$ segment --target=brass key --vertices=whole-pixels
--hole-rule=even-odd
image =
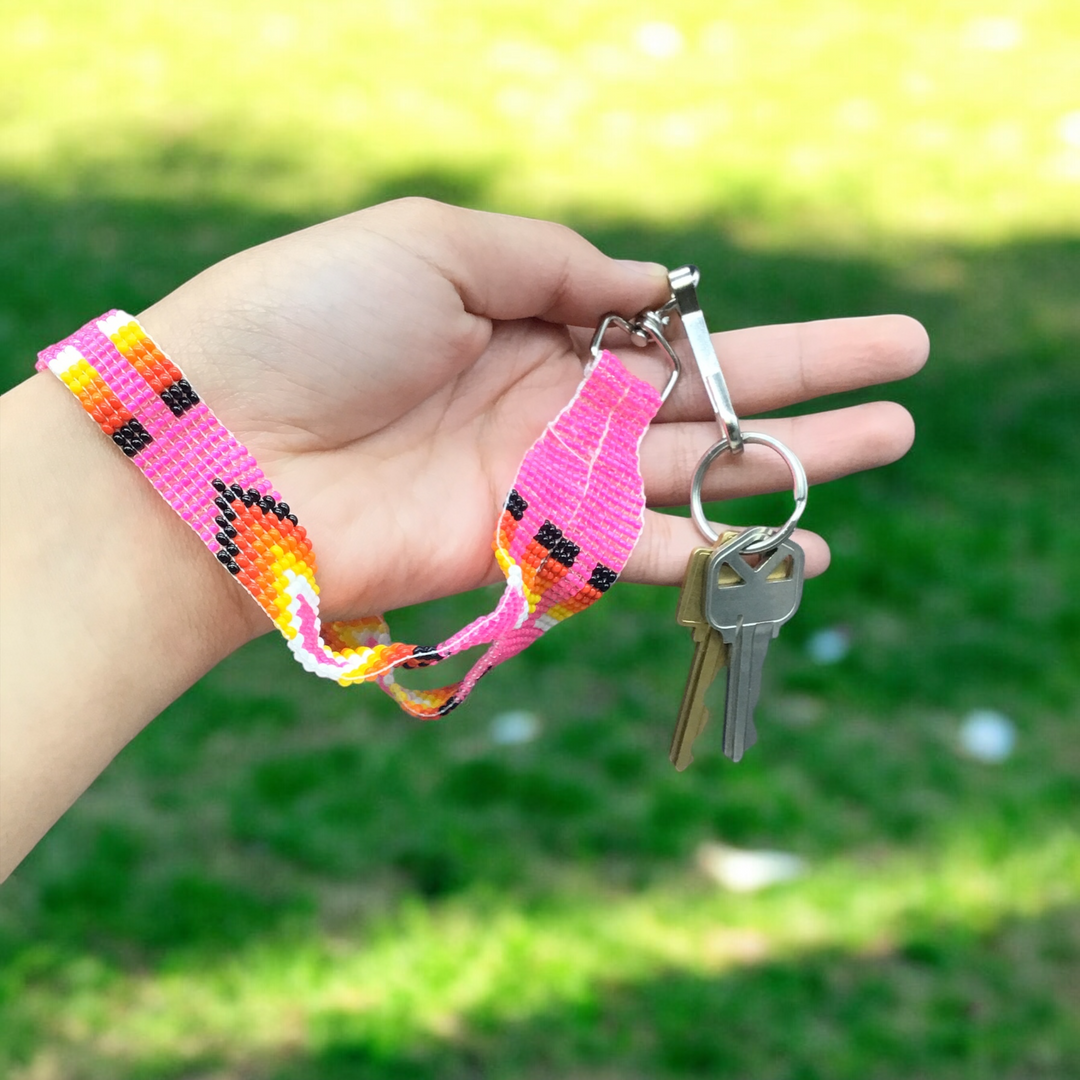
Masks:
[[[706,693],[726,661],[728,649],[721,635],[711,627],[705,616],[706,569],[714,552],[713,548],[700,548],[692,551],[680,595],[676,616],[677,623],[691,628],[695,650],[668,757],[678,770],[683,771],[693,760],[692,745],[708,723],[709,715],[705,702]],[[728,533],[719,539],[723,545],[736,534]]]

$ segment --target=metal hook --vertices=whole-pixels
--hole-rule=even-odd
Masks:
[[[696,288],[700,281],[700,272],[696,266],[688,265],[668,272],[674,300],[667,305],[676,307],[681,316],[688,340],[716,418],[728,447],[734,455],[742,452],[744,439],[703,314],[697,295]]]
[[[624,330],[638,346],[644,346],[650,337],[663,348],[672,363],[672,372],[661,394],[661,402],[666,401],[678,380],[682,371],[680,359],[663,332],[666,320],[662,314],[663,308],[656,312],[648,311],[642,313],[632,322],[614,313],[607,314],[601,321],[593,338],[590,351],[594,361],[599,359],[602,339],[610,326],[614,325]]]

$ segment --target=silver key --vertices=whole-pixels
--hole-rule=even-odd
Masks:
[[[737,763],[757,738],[753,717],[760,691],[762,670],[769,646],[783,625],[795,614],[801,599],[804,570],[804,552],[794,541],[786,540],[764,556],[758,566],[751,568],[740,552],[759,537],[747,532],[743,544],[734,541],[719,548],[709,561],[705,602],[705,616],[730,647],[728,665],[723,736],[724,754]]]

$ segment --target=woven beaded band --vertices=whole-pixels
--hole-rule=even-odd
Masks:
[[[305,669],[343,684],[374,681],[412,715],[423,718],[441,717],[465,700],[480,677],[533,642],[548,629],[598,600],[616,580],[642,531],[645,501],[639,463],[639,442],[661,403],[658,391],[629,373],[614,354],[604,351],[588,367],[574,397],[525,455],[496,527],[493,549],[507,583],[496,609],[435,646],[393,643],[382,616],[323,624],[320,618],[315,558],[304,528],[248,452],[216,418],[180,371],[130,315],[112,310],[39,354],[37,370],[49,369],[65,383],[85,409],[272,619]],[[490,646],[459,683],[433,690],[407,689],[395,681],[394,669],[427,666],[482,643]]]

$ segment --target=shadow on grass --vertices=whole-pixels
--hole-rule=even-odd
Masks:
[[[650,1077],[665,1076],[785,1078],[922,1078],[1067,1077],[1080,1068],[1080,1035],[1070,1011],[1076,1002],[1054,984],[1051,964],[1031,964],[1030,953],[1044,951],[1046,961],[1080,963],[1080,911],[1003,925],[985,937],[958,929],[932,931],[901,944],[887,956],[861,958],[827,951],[789,962],[771,962],[710,977],[672,973],[637,984],[610,986],[517,1024],[488,1023],[482,1015],[468,1019],[456,1036],[404,1054],[389,1052],[361,1034],[363,1017],[344,1012],[324,1015],[311,1026],[316,1052],[265,1074],[276,1080],[451,1080],[478,1077]]]
[[[100,951],[127,967],[195,951],[233,948],[294,918],[323,917],[324,883],[367,879],[397,895],[442,896],[476,886],[544,894],[562,866],[602,872],[629,890],[682,863],[704,837],[826,855],[874,845],[931,846],[955,820],[977,824],[991,849],[1041,832],[1076,806],[1075,740],[1065,724],[1080,694],[1075,462],[1080,459],[1079,241],[1074,237],[1019,240],[991,248],[889,244],[864,253],[753,249],[734,242],[731,222],[716,218],[661,230],[647,223],[571,222],[611,254],[702,266],[704,302],[714,328],[893,311],[912,313],[930,329],[933,363],[917,381],[885,391],[910,407],[920,428],[917,450],[897,467],[815,490],[806,522],[835,542],[834,567],[770,657],[772,685],[762,702],[762,745],[734,772],[708,747],[687,775],[672,775],[663,758],[688,651],[664,590],[618,590],[577,626],[576,619],[489,680],[461,717],[423,730],[402,722],[388,701],[308,680],[271,641],[260,641],[210,675],[137,740],[22,867],[0,901],[0,946],[7,962],[36,950]],[[949,942],[946,966],[827,957],[704,981],[678,976],[592,1001],[485,1041],[479,1017],[474,1050],[441,1048],[411,1064],[351,1038],[348,1017],[326,1019],[322,1054],[279,1075],[287,1077],[546,1075],[853,1075],[870,1052],[891,1058],[876,1075],[1060,1075],[1057,1043],[1041,1050],[1037,1033],[1057,1007],[1034,987],[991,994],[990,1020],[978,1012],[981,989],[1005,973],[993,942]],[[10,387],[30,372],[35,350],[112,305],[138,310],[218,258],[310,222],[229,203],[111,197],[103,184],[61,201],[9,186],[2,194],[0,381]],[[988,702],[1011,713],[1020,729],[1020,749],[1010,766],[993,774],[956,758],[949,741],[956,716]],[[486,178],[426,173],[369,185],[363,203],[417,193],[482,205]],[[525,702],[545,717],[544,738],[528,748],[494,748],[485,731],[489,716]],[[836,667],[814,666],[798,648],[814,629],[841,623],[851,627],[857,647]],[[997,1023],[1033,1023],[1031,1048],[996,1051],[992,1027]],[[909,991],[923,1004],[918,1032],[891,1026],[893,1002]],[[765,498],[728,514],[734,521],[777,517],[785,501]],[[861,1053],[847,1057],[850,1002],[866,998],[868,1021],[853,1020]],[[474,614],[475,597],[436,608],[451,626]],[[403,613],[401,626],[424,625],[430,610]],[[556,1049],[571,1030],[577,1052],[564,1061]],[[1026,933],[1019,926],[1004,936],[1020,948]],[[871,398],[870,392],[844,395],[832,405]]]
[[[836,950],[746,964],[711,975],[670,971],[638,981],[580,985],[556,1006],[515,1019],[513,1001],[442,1019],[443,1035],[416,1036],[412,1023],[373,1022],[364,1005],[304,1009],[298,1051],[245,1051],[246,1033],[238,1029],[232,1046],[217,1053],[143,1056],[135,1047],[119,1058],[100,1050],[76,1059],[62,1050],[52,1060],[73,1078],[108,1076],[114,1080],[176,1080],[198,1076],[244,1077],[255,1080],[520,1080],[558,1077],[605,1080],[659,1077],[862,1080],[869,1075],[879,1080],[988,1080],[992,1077],[1064,1080],[1080,1071],[1080,1032],[1075,1023],[1076,992],[1061,975],[1080,964],[1080,909],[1066,909],[976,932],[959,926],[929,926],[901,941],[880,941],[871,955],[855,956]]]

